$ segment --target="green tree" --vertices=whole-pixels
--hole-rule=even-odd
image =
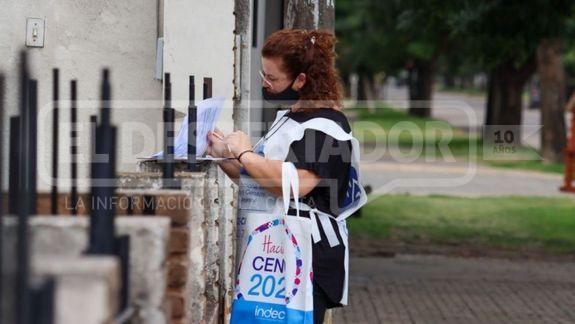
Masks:
[[[407,0],[401,2],[400,12],[397,17],[396,30],[402,35],[401,39],[405,42],[405,57],[407,61],[408,79],[410,105],[409,110],[410,114],[428,118],[431,114],[431,105],[433,97],[433,87],[436,74],[438,61],[441,56],[455,40],[456,35],[451,24],[455,20],[451,17],[459,11],[459,2],[449,0],[443,1],[429,0],[425,1]]]
[[[336,30],[341,41],[339,49],[340,57],[339,63],[344,75],[355,71],[362,79],[369,79],[382,70],[391,75],[407,67],[409,78],[410,113],[419,116],[430,116],[433,86],[439,63],[443,61],[447,70],[453,72],[467,68],[472,72],[481,69],[488,74],[486,114],[485,123],[489,125],[522,125],[522,94],[526,82],[537,69],[543,75],[542,86],[543,154],[550,160],[558,161],[565,136],[563,124],[561,85],[563,78],[558,74],[562,69],[562,44],[567,39],[573,38],[569,28],[569,17],[573,17],[573,0],[443,0],[359,0],[355,1],[340,1],[336,7]]]
[[[425,117],[431,115],[431,104],[437,61],[451,44],[456,42],[457,29],[452,26],[459,14],[460,2],[455,0],[428,0],[424,1],[408,0],[361,0],[357,1],[338,2],[336,9],[336,29],[340,42],[339,52],[340,56],[339,65],[345,75],[354,72],[359,74],[361,78],[370,79],[377,73],[383,71],[389,76],[407,68],[410,105],[409,114]]]
[[[339,1],[336,6],[336,34],[339,41],[337,50],[339,58],[338,65],[345,82],[353,72],[360,77],[360,99],[372,99],[367,94],[374,92],[375,75],[382,73],[386,75],[393,75],[403,68],[405,63],[403,47],[404,42],[400,41],[401,35],[394,31],[395,27],[395,19],[400,1],[394,0],[386,1],[359,0],[355,1]]]
[[[475,58],[489,74],[486,124],[498,125],[520,125],[522,117],[522,103],[521,96],[526,82],[536,69],[536,53],[541,40],[557,34],[566,21],[566,16],[570,15],[570,0],[547,1],[541,0],[522,1],[518,0],[494,1],[484,1],[477,0],[467,2],[467,8],[461,12],[459,19],[460,33],[472,39],[474,45],[469,54]]]

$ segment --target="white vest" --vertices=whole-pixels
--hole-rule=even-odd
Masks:
[[[340,214],[336,216],[322,212],[303,203],[300,203],[300,209],[309,211],[312,222],[312,235],[314,243],[320,242],[321,238],[317,221],[321,223],[330,246],[333,247],[343,243],[345,247],[345,279],[343,296],[340,304],[347,305],[349,251],[348,246],[348,234],[345,220],[367,202],[367,196],[364,189],[361,185],[361,181],[359,169],[360,149],[358,140],[349,133],[345,132],[335,121],[319,117],[300,123],[284,115],[290,110],[280,110],[277,114],[273,125],[281,125],[270,137],[256,145],[255,152],[261,152],[263,147],[263,154],[268,159],[286,161],[291,143],[302,139],[307,128],[323,132],[338,141],[351,141],[351,163],[348,182],[348,190]],[[343,242],[340,242],[332,225],[329,218],[336,219]]]

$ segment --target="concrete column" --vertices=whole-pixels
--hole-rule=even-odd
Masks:
[[[243,131],[250,134],[250,111],[251,107],[250,98],[251,77],[252,73],[251,68],[251,28],[253,0],[236,0],[234,9],[235,21],[235,28],[234,32],[235,36],[234,57],[234,104],[233,111],[234,129]]]
[[[33,277],[40,278],[50,276],[56,279],[54,306],[55,323],[66,324],[92,324],[111,323],[116,316],[118,311],[120,287],[120,266],[117,258],[110,256],[78,256],[74,257],[47,255],[36,255],[32,260]]]
[[[220,286],[220,278],[219,274],[220,268],[220,247],[218,223],[220,214],[220,206],[218,170],[219,168],[215,165],[211,165],[207,171],[205,182],[205,204],[206,242],[206,290],[207,307],[206,312],[206,323],[217,323],[219,314]]]
[[[235,278],[236,231],[237,193],[237,186],[227,177],[223,171],[218,170],[219,194],[220,198],[219,229],[220,253],[220,313],[224,323],[229,323],[231,316],[231,308],[233,297],[233,293]]]
[[[205,273],[206,255],[205,242],[206,230],[204,208],[204,173],[189,173],[183,181],[183,190],[131,189],[122,189],[117,191],[121,201],[129,197],[134,203],[134,213],[144,213],[144,203],[156,213],[147,217],[154,218],[165,214],[170,220],[170,234],[166,264],[167,272],[167,298],[170,308],[170,323],[190,323],[192,315],[202,319],[205,315],[205,309],[206,297],[205,288],[197,288],[198,281],[206,281]],[[157,174],[154,179],[140,179],[142,183],[149,183],[161,182],[161,177]],[[123,207],[118,209],[118,214],[124,214],[128,211]],[[190,286],[195,286],[193,294],[190,294]],[[133,179],[129,183],[138,184],[137,180]],[[202,269],[199,278],[197,269]],[[199,178],[200,183],[196,183]]]
[[[189,202],[185,204],[187,207],[178,212],[173,209],[158,212],[172,216],[172,234],[175,250],[170,249],[169,268],[169,297],[175,308],[174,317],[183,322],[204,323],[214,323],[220,321],[222,299],[221,276],[221,257],[223,247],[233,243],[224,240],[233,240],[233,237],[226,238],[220,235],[222,214],[224,212],[229,214],[228,210],[221,208],[221,204],[232,204],[229,200],[234,198],[221,196],[219,192],[224,192],[221,171],[216,165],[207,163],[201,166],[202,172],[193,172],[177,171],[176,175],[181,181],[181,190],[144,190],[157,199],[161,196],[185,195]],[[156,188],[160,186],[161,178],[157,164],[143,162],[140,166],[145,173],[122,174],[121,184],[133,188],[151,187]],[[124,195],[142,195],[142,189],[121,190]],[[173,217],[174,213],[186,215],[175,224]],[[180,170],[183,165],[178,165],[175,169]],[[228,283],[233,279],[227,279]]]
[[[171,315],[180,322],[205,323],[215,323],[229,318],[233,290],[235,247],[235,209],[234,202],[235,196],[234,185],[215,164],[202,164],[202,172],[191,172],[177,171],[176,175],[181,181],[181,190],[140,189],[145,187],[159,188],[161,184],[161,175],[158,171],[158,165],[153,163],[140,163],[141,173],[123,173],[120,180],[121,186],[128,189],[119,190],[119,194],[136,196],[151,195],[158,201],[170,196],[185,195],[189,201],[185,210],[177,211],[172,208],[159,211],[160,205],[156,205],[156,212],[168,215],[172,220],[172,225],[169,264],[168,281],[169,287],[168,296],[175,309]],[[136,205],[134,213],[142,213]],[[175,168],[181,170],[182,164]],[[125,213],[125,209],[118,212]]]
[[[166,217],[146,217],[130,216],[130,217],[116,217],[116,230],[119,235],[128,235],[130,239],[130,281],[129,302],[138,309],[139,315],[134,323],[167,323],[169,319],[165,303],[166,297],[166,264],[168,248],[169,230],[170,219]],[[61,216],[39,216],[30,218],[31,246],[32,258],[48,256],[69,257],[78,257],[88,248],[88,235],[89,219],[85,217],[67,217]]]
[[[190,232],[189,249],[188,254],[190,262],[188,270],[188,284],[186,290],[187,295],[189,298],[185,311],[190,323],[203,323],[206,312],[206,248],[206,234],[205,209],[204,198],[205,174],[201,173],[191,173],[189,178],[182,182],[182,190],[189,191],[193,208],[190,209],[190,220],[188,226]]]

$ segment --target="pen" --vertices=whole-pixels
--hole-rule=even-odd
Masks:
[[[211,133],[217,138],[223,141],[224,139],[222,136],[217,133],[213,132]]]
[[[212,131],[212,134],[217,138],[223,141],[225,141],[223,137],[220,135]],[[231,148],[230,148],[229,144],[226,143],[226,146],[230,154],[232,154]]]

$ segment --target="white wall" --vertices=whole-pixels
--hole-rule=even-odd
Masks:
[[[189,75],[195,75],[196,91],[196,100],[202,100],[202,85],[204,77],[213,77],[213,96],[222,96],[226,97],[225,109],[220,116],[218,127],[226,132],[233,130],[232,110],[234,59],[234,33],[235,19],[233,14],[234,8],[234,1],[230,0],[222,1],[196,0],[166,0],[164,6],[164,71],[171,73],[173,103],[176,110],[187,113],[188,95],[188,83]]]
[[[108,66],[111,70],[112,94],[114,101],[112,115],[113,121],[119,129],[118,156],[118,171],[135,171],[136,157],[149,155],[162,148],[162,83],[154,79],[156,64],[156,43],[158,35],[158,0],[93,1],[89,0],[19,0],[17,1],[0,1],[0,70],[6,73],[8,79],[6,125],[8,117],[18,113],[17,87],[18,51],[24,47],[26,17],[45,18],[45,47],[29,49],[32,76],[39,80],[38,186],[40,190],[48,190],[52,152],[51,83],[53,67],[60,67],[61,99],[69,99],[69,79],[78,79],[80,106],[78,117],[80,124],[79,179],[87,179],[89,170],[89,129],[87,124],[90,115],[97,112],[101,69]],[[196,98],[201,98],[201,85],[203,76],[213,77],[213,95],[224,95],[228,99],[225,112],[221,116],[223,130],[232,130],[232,122],[234,21],[233,11],[234,1],[178,0],[166,0],[163,13],[165,45],[164,50],[164,70],[172,73],[173,95],[177,109],[185,113],[188,96],[188,74],[195,74],[197,87]],[[69,178],[69,127],[65,124],[69,119],[68,102],[62,102],[60,114],[60,191],[68,191],[69,182],[64,178]],[[3,144],[5,175],[7,168],[8,145]],[[82,181],[79,188],[86,190],[90,182]],[[9,131],[5,126],[5,140]]]
[[[80,100],[96,100],[99,96],[100,68],[110,66],[114,100],[145,100],[161,98],[161,83],[154,80],[157,10],[156,0],[95,1],[87,0],[18,0],[20,1],[2,1],[0,13],[0,69],[8,74],[8,116],[18,113],[17,103],[18,51],[24,46],[26,17],[45,18],[45,39],[44,48],[30,48],[30,65],[33,77],[39,80],[39,119],[38,148],[39,190],[45,190],[49,187],[42,175],[50,176],[52,150],[51,117],[52,67],[60,67],[61,98],[69,99],[69,79],[78,79],[78,94]],[[120,127],[118,151],[118,170],[132,169],[136,160],[128,148],[143,147],[145,142],[142,137],[130,141],[121,133],[124,128]],[[159,108],[137,113],[115,109],[113,113],[113,121],[119,126],[122,121],[141,122],[153,129],[155,121],[162,117]],[[79,178],[86,178],[88,174],[88,128],[84,127],[80,133]],[[69,159],[69,129],[63,122],[60,128],[60,161],[64,162]],[[78,122],[88,123],[90,114],[97,112],[93,102],[80,103]],[[69,178],[69,164],[60,165],[60,177]],[[69,109],[61,109],[60,121],[65,122],[69,120]],[[61,186],[66,186],[66,181],[60,181]],[[4,145],[6,155],[8,145]]]

